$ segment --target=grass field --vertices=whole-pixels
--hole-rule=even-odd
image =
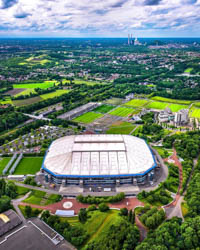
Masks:
[[[13,96],[17,97],[23,95],[29,95],[31,93],[35,93],[35,90],[33,89],[27,89]]]
[[[33,89],[38,88],[42,89],[46,89],[54,86],[54,82],[56,85],[60,84],[56,81],[45,81],[41,83],[35,83],[15,84],[14,83],[13,88],[20,88]]]
[[[111,115],[117,116],[126,117],[131,114],[134,113],[134,109],[130,108],[123,107],[119,107],[109,113]]]
[[[147,100],[139,99],[134,99],[126,103],[125,104],[125,105],[135,107],[140,107],[144,106],[149,102]]]
[[[76,84],[84,84],[93,86],[99,84],[106,84],[106,82],[91,81],[87,80],[75,79],[74,82]]]
[[[184,109],[188,108],[188,105],[174,104],[170,104],[168,107],[170,108],[172,112],[176,112],[182,109]]]
[[[41,98],[45,100],[50,98],[54,98],[55,97],[60,96],[69,92],[69,90],[59,89],[61,90],[57,90],[54,92],[49,93],[41,95],[40,96]]]
[[[42,165],[43,157],[24,157],[20,162],[16,169],[14,173],[14,175],[21,175],[32,174],[36,174],[40,169]]]
[[[92,112],[89,112],[85,113],[82,115],[74,119],[73,120],[77,122],[88,123],[90,123],[103,116],[103,115],[98,113]]]
[[[129,134],[135,127],[136,126],[131,124],[131,123],[126,122],[122,122],[119,124],[114,124],[105,132],[108,134]]]
[[[9,161],[10,161],[11,157],[7,157],[5,158],[0,158],[0,173],[1,175],[4,168],[5,168]]]
[[[87,232],[89,236],[88,240],[87,240],[86,244],[94,240],[97,241],[103,240],[101,239],[108,236],[107,235],[109,229],[112,225],[116,225],[125,219],[121,216],[119,216],[119,211],[115,210],[110,210],[106,212],[101,212],[97,210],[89,212],[89,217],[84,225],[79,222],[78,217],[76,217],[62,218],[63,221],[66,221],[72,225],[78,225],[84,228]],[[84,249],[84,246],[82,246],[81,249]]]
[[[29,105],[35,103],[36,103],[43,100],[40,96],[35,96],[37,97],[27,98],[29,99],[17,100],[13,100],[13,104],[16,106],[24,106]]]
[[[162,102],[152,101],[154,102],[149,103],[147,106],[147,108],[152,109],[165,109],[168,105],[168,103]]]
[[[190,116],[196,118],[200,118],[200,109],[193,108],[195,109],[192,109]]]
[[[24,196],[24,195],[30,191],[30,190],[31,189],[20,186],[15,186],[17,187],[17,191],[18,195],[17,198]]]
[[[117,105],[120,105],[122,103],[123,99],[119,98],[112,98],[105,101],[107,104]]]
[[[156,97],[152,97],[151,99],[156,101],[165,102],[179,104],[187,104],[185,105],[190,104],[193,102],[191,101],[185,100],[181,100],[166,98],[158,96],[154,96]]]
[[[31,194],[30,195],[27,199],[24,200],[24,202],[32,204],[41,205],[45,205],[52,204],[60,200],[61,200],[61,196],[56,194],[52,194],[50,195],[45,192],[37,190],[32,190]]]
[[[183,72],[188,73],[192,73],[190,72],[194,69],[192,68],[188,68]]]
[[[103,113],[103,114],[108,112],[114,108],[114,106],[104,104],[98,107],[93,110],[95,112]]]

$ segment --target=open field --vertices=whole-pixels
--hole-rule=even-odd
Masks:
[[[32,174],[36,174],[40,169],[42,165],[43,157],[24,157],[20,162],[16,169],[14,173],[14,175],[21,175]]]
[[[88,112],[86,113],[85,113],[82,115],[74,119],[73,120],[77,122],[88,123],[90,123],[99,118],[103,116],[103,115],[98,113],[92,112]]]
[[[170,108],[172,112],[176,112],[182,109],[187,109],[188,107],[188,105],[174,104],[170,104],[168,107]]]
[[[200,118],[200,109],[195,108],[191,110],[191,112],[190,116],[196,118]]]
[[[13,100],[13,104],[16,106],[24,106],[32,104],[43,100],[42,99],[40,96],[35,96],[37,97],[27,98],[29,99],[17,100]]]
[[[54,98],[55,97],[60,96],[69,92],[69,90],[68,90],[61,89],[57,90],[54,92],[49,93],[41,95],[40,96],[41,98],[45,100],[50,98]]]
[[[112,225],[116,225],[122,221],[123,220],[124,220],[123,216],[119,216],[119,211],[115,210],[110,210],[106,212],[101,212],[97,210],[89,212],[89,217],[86,222],[86,223],[83,224],[79,222],[78,217],[74,217],[62,218],[62,221],[66,221],[72,225],[77,225],[84,228],[86,230],[89,235],[89,237],[86,243],[87,244],[93,240],[98,241],[102,240],[102,238],[107,237],[108,231]],[[81,249],[84,249],[84,246],[82,246]]]
[[[24,200],[24,202],[32,204],[41,205],[47,205],[52,204],[59,201],[60,199],[61,201],[61,196],[56,194],[52,194],[50,195],[45,192],[37,190],[32,190],[32,191],[29,197]]]
[[[120,105],[122,103],[123,99],[119,98],[112,98],[105,101],[107,104],[117,105]]]
[[[93,110],[95,112],[103,113],[103,114],[108,112],[114,108],[114,106],[104,104],[98,107]]]
[[[189,73],[194,69],[192,68],[188,68],[183,72],[185,73]]]
[[[11,101],[10,97],[6,97],[2,100],[1,98],[0,100],[0,104],[12,104],[12,99]]]
[[[56,81],[45,81],[41,83],[29,83],[19,84],[15,84],[14,83],[13,88],[20,88],[33,89],[38,88],[42,89],[46,89],[54,86],[54,82],[57,86],[58,84],[58,82]]]
[[[150,103],[147,105],[147,108],[152,109],[165,109],[168,105],[168,103],[163,102],[159,102],[155,101]]]
[[[92,85],[102,84],[106,84],[106,82],[94,81],[87,80],[75,79],[74,82],[76,84],[84,84],[94,86]]]
[[[0,174],[2,174],[2,172],[5,167],[8,163],[10,161],[11,157],[6,157],[4,158],[0,158]]]
[[[121,107],[119,107],[114,110],[108,113],[111,115],[117,116],[126,117],[131,114],[134,113],[135,110],[131,108]]]
[[[147,100],[139,99],[132,99],[132,100],[126,103],[125,104],[125,105],[135,107],[140,107],[144,106],[149,102]]]
[[[114,124],[111,126],[110,127],[106,132],[108,134],[129,134],[135,127],[135,125],[130,124],[132,123],[125,122],[121,122],[121,124]]]
[[[166,98],[158,96],[154,96],[156,97],[152,97],[151,99],[156,101],[165,102],[179,104],[187,104],[185,105],[190,104],[193,102],[191,101],[185,100],[181,100]]]
[[[5,93],[8,95],[14,96],[21,95],[21,93],[25,91],[27,89],[23,88],[25,89],[21,88],[18,88],[20,89],[15,88],[15,89],[10,90]]]
[[[23,91],[14,95],[16,97],[23,95],[29,95],[31,93],[35,93],[35,90],[33,89],[23,89],[25,90],[21,89],[13,89],[16,90],[23,90]]]

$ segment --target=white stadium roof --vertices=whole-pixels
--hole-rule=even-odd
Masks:
[[[42,167],[48,172],[56,176],[77,177],[98,177],[102,176],[104,177],[124,175],[125,176],[143,174],[156,165],[154,158],[150,149],[144,140],[133,136],[125,135],[107,135],[102,134],[98,135],[83,135],[65,136],[54,141],[49,148]]]

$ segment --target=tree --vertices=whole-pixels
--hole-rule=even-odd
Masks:
[[[109,206],[108,205],[104,203],[100,203],[99,205],[99,209],[101,212],[105,212],[105,211],[109,210]]]
[[[125,216],[129,215],[128,214],[128,209],[126,208],[121,208],[120,211],[120,215]]]
[[[32,213],[32,208],[29,206],[25,206],[25,214],[27,218],[31,217]]]
[[[81,208],[78,215],[79,220],[81,223],[85,223],[87,219],[87,210],[85,208]]]

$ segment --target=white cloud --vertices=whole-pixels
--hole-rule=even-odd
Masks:
[[[200,35],[200,18],[198,18],[200,11],[200,0],[151,0],[109,0],[105,1],[93,0],[69,0],[65,1],[61,0],[36,0],[32,1],[22,0],[0,0],[1,6],[6,3],[12,2],[11,6],[7,8],[0,8],[0,29],[6,29],[10,32],[25,32],[33,33],[38,31],[47,34],[52,32],[68,36],[79,36],[82,34],[90,36],[103,36],[107,34],[114,36],[118,35],[125,36],[128,31],[133,32],[138,32],[143,31],[143,36],[151,30],[153,37],[158,29],[168,29],[169,33],[179,29],[185,30],[187,32],[193,30],[198,33],[196,36]]]

